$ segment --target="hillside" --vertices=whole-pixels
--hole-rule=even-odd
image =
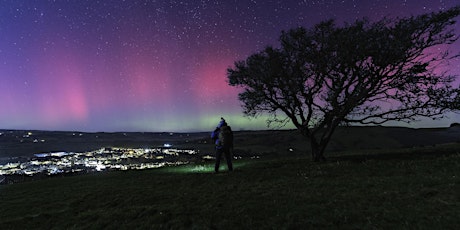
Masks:
[[[264,157],[252,160],[239,160],[235,162],[235,171],[231,173],[212,174],[212,164],[203,164],[139,171],[98,173],[72,177],[57,177],[36,181],[0,186],[0,229],[425,229],[454,229],[460,225],[460,170],[460,144],[450,144],[431,147],[405,149],[390,151],[356,151],[350,155],[335,156],[325,163],[313,163],[307,156]]]
[[[213,153],[213,147],[208,132],[196,133],[102,133],[63,132],[16,130],[0,130],[0,158],[20,156],[31,156],[36,153],[59,151],[77,152],[93,150],[105,147],[132,147],[137,148],[161,146],[166,143],[172,144],[176,147],[197,149],[204,154]],[[460,141],[460,127],[424,129],[414,129],[398,127],[340,127],[334,135],[327,151],[332,152],[351,150],[378,149],[392,149],[405,147],[426,146]],[[308,142],[295,130],[267,130],[263,131],[235,131],[235,152],[240,155],[256,155],[295,153],[306,153],[309,149]]]

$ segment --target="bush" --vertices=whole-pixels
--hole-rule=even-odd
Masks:
[[[449,126],[452,127],[460,127],[460,123],[453,123]]]

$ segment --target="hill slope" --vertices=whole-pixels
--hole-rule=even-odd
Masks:
[[[460,224],[460,170],[460,146],[456,144],[435,147],[379,153],[333,157],[326,163],[313,163],[306,157],[262,158],[258,160],[240,160],[235,163],[236,172],[231,173],[211,174],[212,165],[192,165],[144,171],[118,172],[103,173],[73,177],[56,178],[10,185],[0,186],[0,229],[97,229],[108,228],[125,229],[129,228],[142,229],[263,229],[268,228],[305,229],[309,228],[398,229],[402,228],[419,229],[453,229]]]
[[[213,153],[213,146],[208,132],[200,133],[93,133],[38,131],[12,130],[0,130],[0,142],[0,158],[19,156],[31,156],[36,153],[59,151],[77,152],[93,150],[105,147],[132,147],[137,148],[161,146],[166,142],[180,148],[190,148],[199,150],[204,154]],[[427,146],[452,142],[460,142],[460,127],[428,129],[414,129],[398,127],[375,127],[339,127],[333,137],[327,151],[332,152],[351,150],[374,149],[389,149],[418,146]],[[308,141],[295,130],[269,130],[265,131],[235,131],[235,143],[236,153],[242,155],[261,155],[273,153],[280,154],[291,153],[291,150],[298,153],[305,153],[309,151]]]

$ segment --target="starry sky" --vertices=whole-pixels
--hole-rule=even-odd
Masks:
[[[334,19],[340,24],[364,17],[375,20],[385,17],[403,17],[447,9],[459,4],[458,0],[326,0],[319,1],[296,0],[98,0],[0,0],[0,129],[27,129],[85,131],[169,131],[180,132],[212,130],[223,115],[235,130],[266,129],[265,117],[250,119],[243,116],[237,89],[227,85],[226,71],[235,61],[243,59],[269,45],[277,46],[280,32],[299,26],[310,27],[323,20]],[[450,115],[450,119],[434,122],[424,121],[412,125],[415,127],[447,126],[451,123],[460,121],[460,115]],[[450,62],[450,73],[460,75],[460,59]],[[453,51],[460,52],[460,41],[453,46]],[[454,28],[459,35],[460,29],[458,23]]]

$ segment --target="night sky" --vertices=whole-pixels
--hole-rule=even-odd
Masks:
[[[237,97],[238,89],[228,86],[226,79],[226,69],[236,61],[241,60],[269,45],[277,46],[280,32],[299,26],[310,27],[321,21],[333,18],[340,24],[364,17],[375,20],[385,17],[402,17],[447,9],[459,4],[459,0],[328,0],[324,1],[264,0],[195,0],[185,1],[163,0],[127,1],[65,0],[0,0],[0,129],[28,129],[86,131],[175,131],[183,132],[212,130],[221,116],[225,117],[234,130],[265,129],[266,125],[263,116],[255,120],[244,117]],[[447,126],[451,123],[460,121],[460,115],[451,115],[449,119],[438,122],[420,122],[413,127]],[[451,74],[460,75],[460,60],[451,61]],[[454,51],[460,52],[460,40],[455,45]],[[455,30],[459,35],[460,27],[457,23]]]

